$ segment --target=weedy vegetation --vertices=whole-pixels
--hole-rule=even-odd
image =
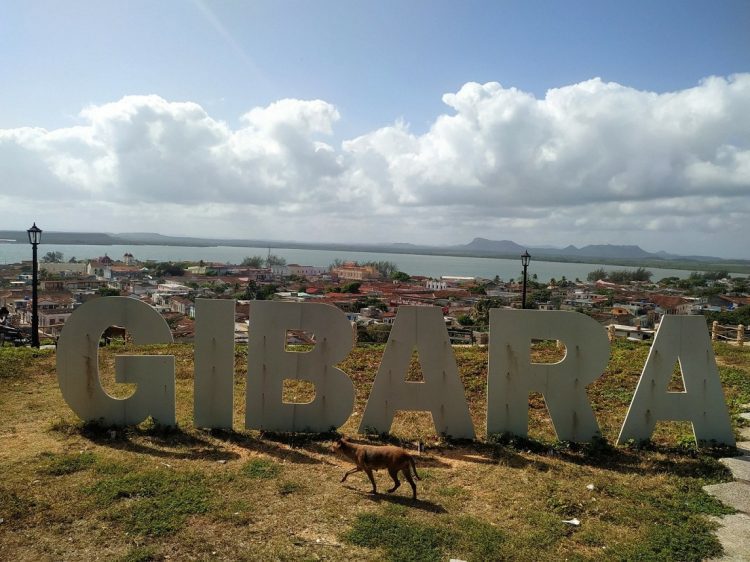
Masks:
[[[499,436],[463,443],[435,433],[429,413],[400,412],[389,436],[355,434],[383,352],[382,344],[355,349],[340,366],[356,382],[356,411],[340,431],[365,443],[397,443],[411,450],[423,479],[416,502],[403,486],[396,493],[373,496],[365,476],[357,474],[341,485],[340,478],[351,465],[328,451],[336,435],[284,435],[243,430],[246,348],[236,349],[235,431],[205,431],[192,427],[192,345],[180,344],[147,347],[146,352],[176,355],[178,428],[162,428],[148,421],[135,428],[110,428],[80,422],[64,403],[56,382],[54,352],[0,347],[0,470],[0,559],[148,561],[194,559],[245,560],[448,560],[700,560],[721,554],[710,517],[731,511],[702,491],[702,485],[730,480],[729,472],[716,458],[733,453],[727,449],[695,448],[689,423],[660,423],[651,441],[613,447],[649,349],[639,343],[615,342],[606,373],[587,389],[605,439],[585,445],[557,441],[541,395],[530,395],[530,438]],[[735,425],[740,427],[740,404],[750,402],[750,350],[717,343],[715,348],[726,399]],[[477,435],[485,435],[487,349],[459,347],[454,349]],[[99,351],[103,385],[113,396],[126,397],[134,387],[114,383],[114,354],[141,353],[145,350],[120,344]],[[304,402],[313,397],[310,385],[287,381],[284,398]],[[554,362],[561,357],[553,342],[543,342],[532,350],[537,362]],[[408,378],[420,381],[419,357],[414,354]],[[391,484],[386,473],[376,473],[381,490]],[[423,454],[415,451],[418,440],[426,444]],[[562,522],[576,518],[580,526]]]

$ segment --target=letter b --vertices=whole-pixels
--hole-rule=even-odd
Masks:
[[[298,431],[323,432],[343,425],[354,410],[354,384],[344,372],[333,366],[345,358],[353,346],[353,331],[345,315],[333,306],[316,303],[283,303],[267,301],[253,301],[250,306],[250,323],[248,353],[248,374],[246,400],[246,428],[276,431]],[[315,399],[308,404],[282,403],[284,379],[308,380],[315,385]],[[315,334],[315,345],[310,352],[285,352],[287,330],[303,330]]]

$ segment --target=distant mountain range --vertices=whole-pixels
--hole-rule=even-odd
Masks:
[[[580,248],[570,245],[563,248],[525,246],[509,240],[491,240],[484,238],[475,238],[469,244],[448,246],[429,246],[404,243],[366,244],[338,243],[310,243],[290,241],[278,241],[243,239],[208,239],[204,238],[167,236],[155,233],[125,233],[43,232],[43,244],[100,245],[132,245],[193,246],[202,247],[223,246],[265,248],[311,249],[389,253],[510,258],[517,258],[527,249],[535,260],[557,261],[596,262],[618,265],[637,265],[686,269],[722,268],[731,271],[750,272],[750,260],[725,259],[707,256],[681,256],[661,251],[652,253],[633,245],[588,245]],[[28,243],[26,231],[0,231],[0,240],[14,240],[18,243]]]
[[[512,241],[507,240],[495,241],[482,238],[476,238],[468,244],[454,247],[474,251],[486,252],[496,254],[520,255],[523,251],[530,250],[537,257],[559,257],[592,258],[635,260],[683,260],[715,262],[720,261],[737,261],[708,256],[682,256],[661,251],[653,253],[645,250],[636,245],[589,245],[579,248],[570,244],[563,248],[522,246]]]
[[[545,247],[534,247],[522,246],[510,240],[495,241],[482,238],[475,238],[471,243],[456,247],[474,251],[519,255],[530,248],[535,256],[539,256],[560,257],[558,256],[575,257],[619,259],[641,259],[660,258],[658,254],[647,252],[638,246],[626,245],[590,245],[580,248],[570,245],[563,248]]]

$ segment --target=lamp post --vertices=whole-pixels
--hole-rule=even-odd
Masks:
[[[521,259],[523,268],[523,281],[522,304],[522,309],[526,308],[527,281],[527,270],[530,260],[530,256],[527,250],[525,250],[524,254],[521,255]]]
[[[32,266],[32,318],[31,343],[32,347],[40,348],[38,329],[39,327],[38,310],[38,270],[37,249],[41,239],[42,230],[37,227],[35,222],[32,227],[27,230],[29,241],[32,246],[33,261]]]

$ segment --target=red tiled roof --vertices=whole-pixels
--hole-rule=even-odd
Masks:
[[[450,298],[448,297],[466,298],[472,294],[468,291],[459,289],[446,289],[433,292],[435,298]]]
[[[673,296],[657,294],[658,295],[650,295],[649,300],[653,303],[665,310],[673,309],[680,305],[688,303],[689,301],[679,296]]]
[[[741,306],[750,305],[750,297],[745,297],[725,295],[718,295],[721,299],[732,303],[736,305]]]

